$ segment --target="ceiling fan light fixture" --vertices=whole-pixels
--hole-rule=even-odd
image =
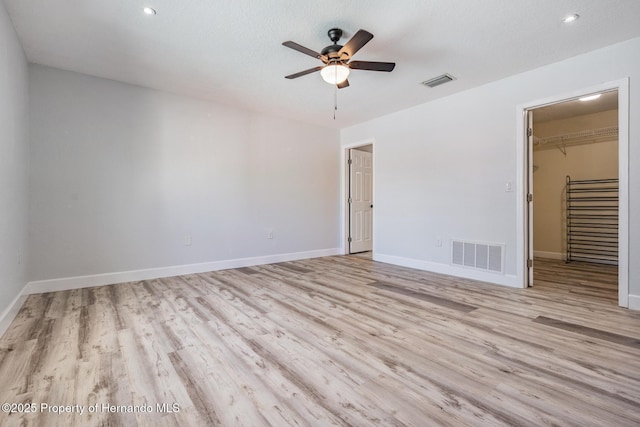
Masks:
[[[579,17],[579,15],[577,14],[571,14],[566,16],[565,16],[562,21],[564,23],[570,23],[576,21]]]
[[[342,64],[329,64],[320,70],[321,75],[325,82],[330,84],[335,85],[342,83],[348,78],[350,71],[348,67]]]

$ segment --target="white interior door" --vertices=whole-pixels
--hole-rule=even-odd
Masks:
[[[373,180],[372,153],[362,151],[355,149],[349,149],[350,160],[349,175],[350,182],[349,189],[349,253],[368,251],[372,251],[372,217],[373,209],[372,190]]]
[[[527,191],[526,195],[527,199],[527,219],[528,223],[527,226],[528,232],[527,241],[528,251],[526,260],[527,264],[528,286],[533,286],[533,274],[534,270],[533,265],[534,254],[533,237],[534,232],[533,211],[533,111],[528,109],[526,118],[527,126]]]

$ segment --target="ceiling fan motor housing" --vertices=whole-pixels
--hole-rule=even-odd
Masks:
[[[335,44],[326,47],[322,49],[321,54],[329,58],[330,59],[336,59],[340,57],[339,52],[340,50],[343,46]]]
[[[328,31],[328,35],[331,40],[334,44],[326,47],[320,53],[330,59],[330,62],[334,62],[336,60],[340,59],[339,51],[341,50],[343,46],[336,43],[340,40],[341,36],[342,38],[343,31],[337,28],[333,28]]]

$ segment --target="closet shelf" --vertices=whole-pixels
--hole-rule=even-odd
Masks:
[[[565,147],[569,146],[609,141],[618,139],[618,127],[615,126],[596,129],[586,130],[541,138],[537,138],[534,134],[533,138],[534,150],[558,148],[566,155]]]

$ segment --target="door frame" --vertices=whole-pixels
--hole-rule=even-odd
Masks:
[[[517,280],[524,289],[528,286],[528,275],[527,260],[529,256],[528,246],[529,242],[528,217],[528,204],[527,200],[529,168],[533,167],[528,163],[527,111],[565,101],[576,99],[593,93],[618,90],[618,125],[619,129],[618,146],[619,212],[619,230],[618,291],[618,305],[622,307],[628,307],[629,303],[629,78],[616,80],[518,105],[516,109],[517,131],[517,143],[516,147],[517,167],[516,174],[519,181],[516,194],[517,204]]]
[[[340,233],[341,237],[341,254],[349,254],[349,244],[348,240],[349,232],[349,207],[347,201],[349,194],[349,166],[347,162],[350,149],[356,149],[360,147],[372,145],[372,155],[373,161],[372,166],[373,174],[372,183],[374,204],[376,199],[376,187],[375,183],[376,177],[376,164],[375,143],[374,139],[368,139],[363,141],[345,144],[341,144],[340,168],[341,174],[340,178],[341,186],[341,197],[340,201],[341,221]],[[372,234],[372,254],[375,255],[375,208],[372,214],[372,229],[374,230]]]

